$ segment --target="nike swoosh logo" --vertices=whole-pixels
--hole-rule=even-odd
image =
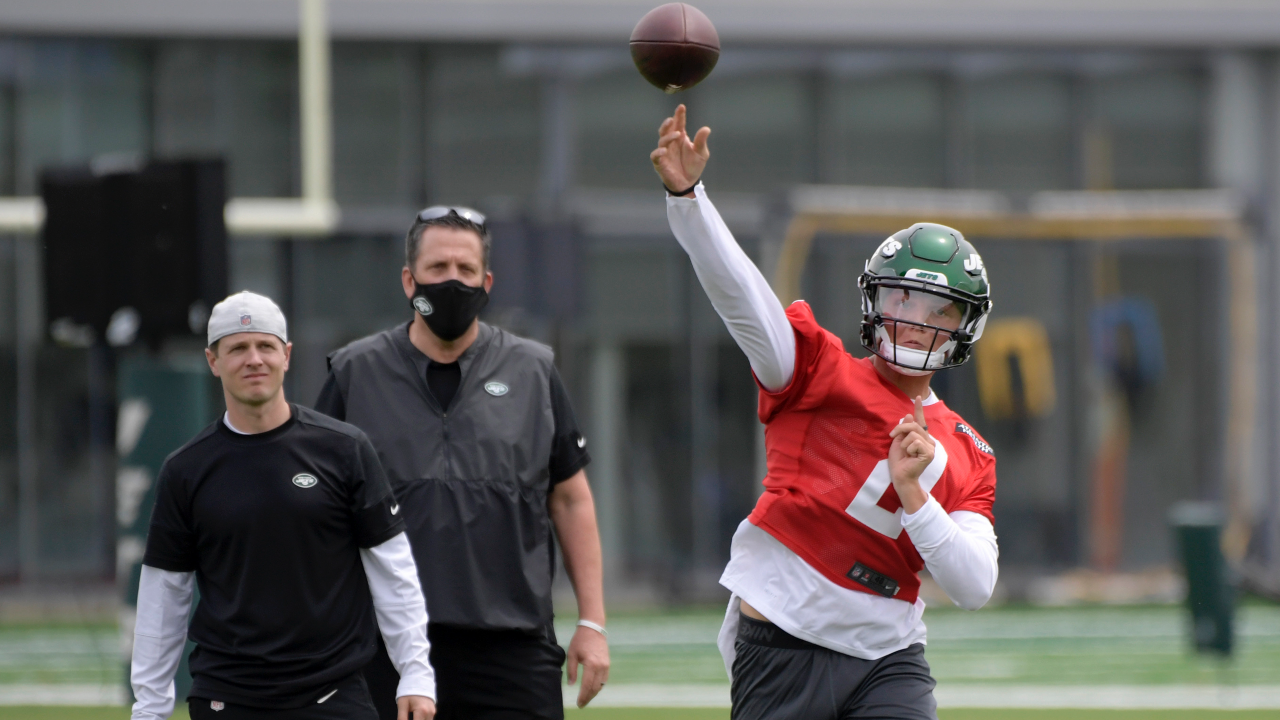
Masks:
[[[329,699],[339,690],[335,689],[329,693],[317,700],[317,704],[321,704],[325,702]]]
[[[400,506],[401,505],[397,504],[393,506],[390,509],[391,514],[394,515],[398,514],[399,508],[400,510]]]

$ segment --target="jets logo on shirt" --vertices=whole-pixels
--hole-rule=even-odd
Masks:
[[[490,394],[496,397],[504,395],[510,390],[504,383],[496,381],[492,381],[484,384],[484,389]]]
[[[974,443],[978,450],[989,455],[994,455],[993,448],[988,444],[980,439],[974,431],[966,425],[962,423],[956,423],[956,431],[968,435]]]
[[[299,473],[292,478],[292,483],[301,488],[310,488],[316,485],[318,482],[317,478],[310,474],[304,473]]]

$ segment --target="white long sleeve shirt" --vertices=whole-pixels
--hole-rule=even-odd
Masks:
[[[172,714],[175,702],[174,678],[187,636],[187,627],[196,576],[191,572],[172,572],[142,565],[131,670],[131,682],[136,700],[132,710],[132,720],[163,720]],[[393,664],[401,676],[396,697],[413,695],[436,698],[435,676],[428,658],[430,646],[426,636],[427,610],[407,536],[402,532],[377,546],[359,551],[369,585],[378,626]]]
[[[718,642],[728,671],[732,672],[740,600],[744,600],[789,634],[830,649],[864,659],[876,659],[926,639],[922,599],[912,603],[850,590],[834,584],[770,534],[744,520],[733,538],[730,561],[720,582],[733,593]],[[699,183],[692,198],[667,197],[668,219],[674,235],[688,255],[710,301],[747,357],[760,384],[773,392],[787,387],[794,372],[796,350],[794,333],[783,307],[761,273],[741,249]],[[936,581],[959,608],[978,609],[991,597],[998,574],[998,548],[992,524],[980,514],[964,511],[947,514],[932,496],[917,513],[901,515],[901,523]],[[926,404],[938,401],[932,393]]]

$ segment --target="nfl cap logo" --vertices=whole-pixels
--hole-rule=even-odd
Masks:
[[[245,332],[257,332],[275,335],[283,342],[288,343],[286,319],[278,307],[270,298],[247,291],[243,291],[231,295],[213,307],[208,320],[207,343],[211,347],[221,338],[228,335]]]

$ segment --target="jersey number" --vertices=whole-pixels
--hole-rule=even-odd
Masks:
[[[893,539],[897,538],[903,530],[901,520],[904,511],[901,507],[895,512],[891,512],[879,506],[879,502],[892,484],[888,460],[878,461],[853,500],[846,509],[846,513],[861,523],[881,534]],[[941,477],[945,469],[948,460],[946,451],[941,442],[935,441],[935,457],[921,474],[920,485],[928,493]]]

